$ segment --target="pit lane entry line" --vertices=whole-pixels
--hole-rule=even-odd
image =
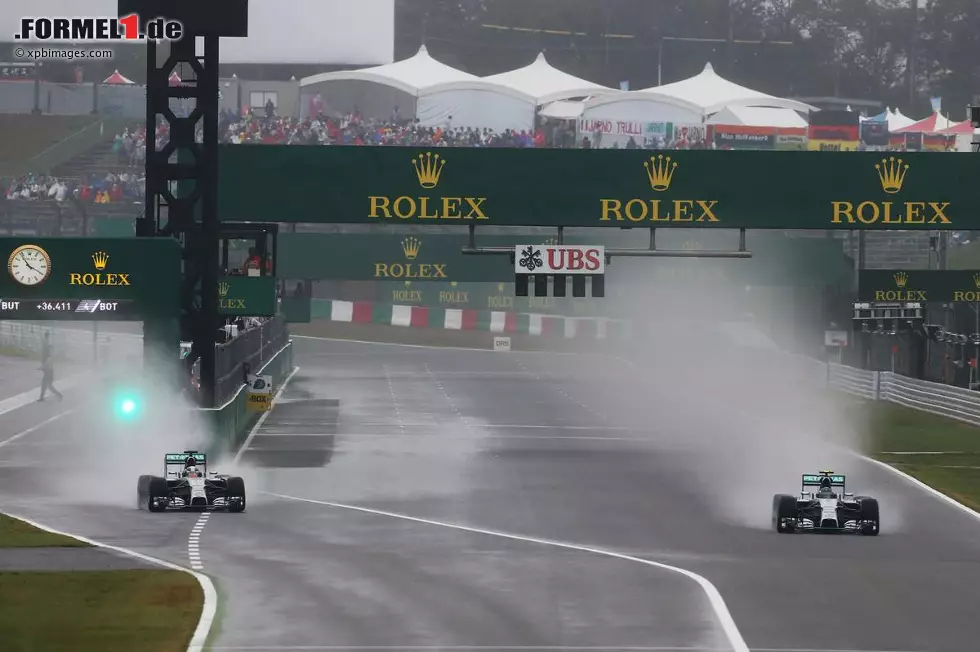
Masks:
[[[190,564],[192,569],[198,571],[203,570],[203,564],[200,555],[200,537],[209,519],[211,512],[206,511],[200,515],[188,538],[188,555]]]
[[[249,447],[254,437],[264,423],[268,416],[272,411],[276,403],[290,381],[301,368],[298,366],[294,366],[291,372],[284,380],[272,400],[272,406],[269,411],[263,412],[249,433],[233,460],[233,464],[238,464],[246,451]]]
[[[99,548],[110,550],[148,562],[162,567],[191,574],[198,582],[202,589],[204,596],[201,615],[197,626],[187,647],[187,652],[203,652],[205,645],[216,615],[217,601],[217,593],[212,581],[207,576],[178,565],[125,548],[104,543],[78,535],[60,531],[18,515],[7,513],[6,515],[26,523],[34,527],[53,534],[69,537]]]
[[[720,593],[714,585],[704,577],[686,569],[603,549],[590,547],[564,542],[479,528],[415,517],[403,514],[344,504],[299,497],[271,492],[261,491],[259,493],[282,499],[388,517],[429,525],[512,540],[549,546],[594,554],[633,562],[677,573],[696,582],[705,594],[725,635],[731,646],[731,652],[751,652],[736,625]]]

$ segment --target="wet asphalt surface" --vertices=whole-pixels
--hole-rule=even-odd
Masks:
[[[296,339],[295,362],[300,368],[234,468],[248,484],[249,508],[242,515],[214,514],[200,537],[204,571],[215,579],[223,604],[215,650],[474,649],[731,650],[712,604],[699,584],[675,568],[698,574],[717,587],[744,639],[754,651],[830,650],[962,652],[980,636],[976,608],[980,578],[980,523],[885,470],[853,458],[836,469],[883,501],[883,533],[878,537],[779,536],[765,527],[770,503],[751,500],[752,518],[727,518],[718,498],[726,483],[708,490],[691,451],[676,443],[687,428],[694,438],[705,416],[692,410],[686,423],[657,417],[683,409],[667,391],[625,392],[620,402],[598,397],[595,384],[615,385],[626,373],[622,359],[446,350]],[[121,433],[107,433],[84,415],[91,405],[79,389],[62,404],[31,405],[0,416],[0,507],[66,530],[187,565],[187,538],[198,514],[149,514],[134,507],[136,478],[142,471],[109,449],[146,452]],[[98,458],[114,468],[110,479],[77,471]],[[79,410],[4,445],[13,436],[73,406]],[[796,487],[772,486],[769,495]]]

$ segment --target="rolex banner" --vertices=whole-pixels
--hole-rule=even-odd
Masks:
[[[218,289],[219,314],[225,316],[274,316],[277,312],[276,278],[271,276],[250,277],[244,276],[224,276],[219,278]]]
[[[878,303],[935,302],[980,302],[980,270],[947,270],[943,271],[901,270],[861,270],[859,277],[859,300]]]
[[[270,214],[285,222],[334,223],[425,228],[477,228],[502,226],[641,228],[794,229],[972,230],[980,221],[975,205],[974,162],[968,157],[938,157],[925,153],[761,151],[746,150],[719,151],[683,149],[659,151],[490,148],[456,148],[434,151],[411,148],[333,147],[244,147],[220,146],[219,204],[222,221],[268,221]],[[461,280],[445,259],[422,263],[431,245],[422,232],[396,250],[360,259],[361,270],[389,278]],[[817,149],[858,147],[859,125],[811,126],[810,145]],[[287,193],[267,193],[267,187],[290,187]],[[324,174],[331,179],[329,192],[324,192]]]

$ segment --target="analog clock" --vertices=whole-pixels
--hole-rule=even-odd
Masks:
[[[8,270],[14,281],[26,286],[36,286],[43,282],[51,275],[51,260],[49,255],[41,246],[29,244],[16,248],[11,254],[8,260]]]

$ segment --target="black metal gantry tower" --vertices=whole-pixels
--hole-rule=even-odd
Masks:
[[[157,18],[179,21],[183,27],[182,39],[166,43],[147,41],[146,116],[146,164],[145,213],[136,223],[136,237],[175,237],[182,243],[182,258],[180,339],[194,343],[186,360],[187,370],[200,359],[201,400],[204,407],[213,407],[215,398],[215,340],[220,321],[218,311],[219,242],[218,187],[219,42],[220,37],[247,37],[248,0],[225,0],[206,2],[199,0],[118,0],[119,17],[138,14],[141,30],[145,30],[146,22]],[[170,86],[169,76],[181,62],[193,69],[194,79],[183,79],[180,86]],[[195,107],[186,118],[176,116],[170,106],[172,98],[195,100]],[[158,152],[155,146],[155,128],[161,118],[169,124],[169,143]],[[196,37],[203,37],[203,54],[196,53]],[[153,325],[148,322],[144,327],[144,338],[151,337]],[[202,143],[195,140],[199,124],[203,133]]]

